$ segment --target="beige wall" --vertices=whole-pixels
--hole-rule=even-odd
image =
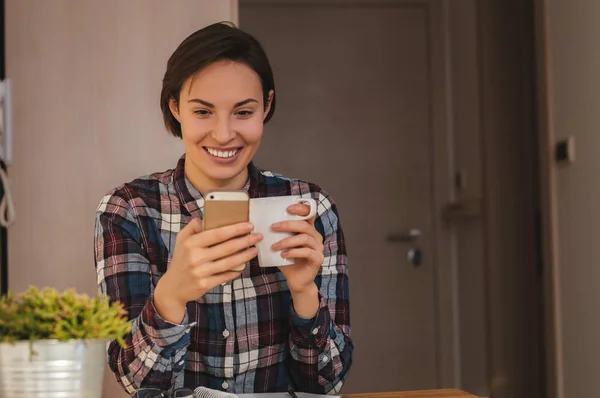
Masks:
[[[49,285],[59,288],[76,287],[80,292],[96,293],[96,286],[92,255],[94,211],[100,198],[110,188],[140,175],[174,166],[182,151],[180,141],[165,134],[158,104],[162,76],[168,57],[184,37],[209,23],[237,18],[236,1],[218,0],[179,0],[171,2],[156,0],[51,0],[6,0],[6,47],[7,75],[13,82],[14,130],[14,163],[9,169],[18,221],[9,229],[9,288],[18,291],[30,285]],[[118,396],[111,382],[104,396]]]
[[[544,96],[542,127],[547,127],[542,132],[549,135],[549,143],[573,134],[576,142],[576,162],[567,166],[556,166],[549,157],[546,164],[549,179],[546,183],[551,200],[547,206],[554,209],[555,237],[548,233],[547,242],[558,241],[557,248],[546,251],[550,260],[555,260],[554,277],[554,307],[551,312],[557,327],[553,342],[558,369],[556,377],[559,397],[597,396],[600,389],[600,345],[599,341],[600,331],[600,266],[600,184],[598,180],[600,169],[600,77],[600,3],[596,0],[547,0],[539,2],[539,6],[546,6],[540,22],[545,22],[545,43],[541,43],[540,53],[545,56],[545,78],[540,91]],[[553,151],[550,145],[543,150]]]

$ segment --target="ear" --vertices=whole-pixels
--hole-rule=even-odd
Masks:
[[[270,111],[272,102],[274,96],[274,92],[275,91],[271,90],[268,95],[267,102],[265,108],[264,116],[263,120],[266,119],[266,118]]]
[[[172,114],[179,123],[181,123],[178,107],[178,106],[174,98],[171,98],[169,101],[169,107]]]

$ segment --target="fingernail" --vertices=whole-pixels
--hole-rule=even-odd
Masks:
[[[258,241],[263,239],[263,235],[260,233],[256,233],[255,235],[255,239]]]
[[[279,243],[276,243],[272,245],[272,249],[276,251],[277,250],[278,250],[280,246]]]
[[[284,258],[288,257],[287,256],[287,252],[285,251],[281,253],[281,257]]]
[[[278,228],[280,227],[282,223],[281,222],[277,222],[277,223],[272,224],[272,228]]]
[[[254,229],[254,225],[252,223],[248,222],[247,224],[246,222],[246,228],[250,229],[248,230],[252,230]]]

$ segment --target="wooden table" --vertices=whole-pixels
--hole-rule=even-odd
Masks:
[[[477,398],[476,396],[457,389],[444,389],[442,390],[428,390],[414,391],[392,392],[371,393],[349,394],[342,394],[341,398]]]

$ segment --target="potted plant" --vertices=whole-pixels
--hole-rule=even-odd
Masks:
[[[0,298],[0,397],[8,398],[19,397],[70,397],[101,398],[102,388],[107,341],[114,339],[124,346],[123,336],[130,330],[130,324],[127,320],[126,313],[120,303],[110,304],[106,297],[89,297],[71,290],[60,293],[56,289],[47,288],[40,290],[31,286],[27,291],[17,296],[10,293]]]

